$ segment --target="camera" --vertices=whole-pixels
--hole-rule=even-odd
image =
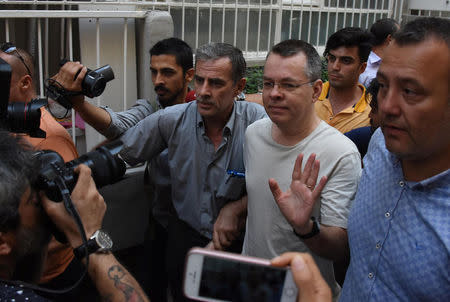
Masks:
[[[121,179],[125,173],[126,169],[125,163],[117,155],[123,146],[119,140],[100,147],[72,161],[65,163],[61,156],[57,152],[46,150],[37,152],[35,156],[40,163],[40,170],[35,187],[40,190],[44,190],[49,199],[58,202],[62,200],[61,189],[57,184],[57,179],[62,180],[71,193],[79,176],[73,171],[79,164],[84,164],[91,168],[93,178],[98,188],[102,187],[106,185],[115,183]]]
[[[47,105],[47,99],[34,99],[29,102],[9,102],[10,83],[12,71],[11,67],[7,62],[0,58],[0,91],[2,95],[0,97],[0,122],[3,127],[8,130],[17,133],[25,133],[33,137],[45,138],[46,134],[40,129],[41,107]]]

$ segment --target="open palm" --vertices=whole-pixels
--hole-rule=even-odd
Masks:
[[[315,154],[310,155],[302,172],[303,153],[297,157],[292,174],[292,181],[289,189],[285,193],[281,190],[276,180],[272,178],[269,181],[269,185],[275,200],[286,219],[295,229],[300,230],[304,228],[308,223],[310,219],[312,210],[314,205],[325,185],[327,180],[326,176],[323,176],[320,180],[318,185],[316,186],[320,165],[320,161],[315,159]]]

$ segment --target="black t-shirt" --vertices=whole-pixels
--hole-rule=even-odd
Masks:
[[[4,301],[25,302],[50,302],[50,300],[36,294],[33,290],[26,288],[14,285],[7,284],[3,282],[0,282],[0,301]]]

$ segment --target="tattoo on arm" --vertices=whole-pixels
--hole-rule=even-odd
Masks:
[[[125,301],[135,302],[139,302],[144,301],[140,293],[134,288],[130,285],[122,281],[126,274],[125,270],[119,265],[114,265],[109,268],[108,273],[108,277],[112,280],[114,281],[114,286],[123,293],[125,297]]]

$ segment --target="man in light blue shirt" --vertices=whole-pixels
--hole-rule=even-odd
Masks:
[[[377,75],[380,86],[378,97],[378,105],[381,127],[373,136],[364,163],[363,173],[349,217],[348,232],[351,260],[339,301],[450,301],[449,267],[450,243],[450,102],[449,86],[450,72],[450,20],[437,18],[419,18],[409,23],[394,35],[394,41],[388,47]],[[299,180],[293,179],[292,190],[282,194],[277,191],[278,203],[290,203],[299,207],[311,203],[311,196],[317,194],[317,189],[310,193],[306,184],[316,184],[317,173],[311,173]],[[294,215],[289,212],[284,212],[285,216]]]

